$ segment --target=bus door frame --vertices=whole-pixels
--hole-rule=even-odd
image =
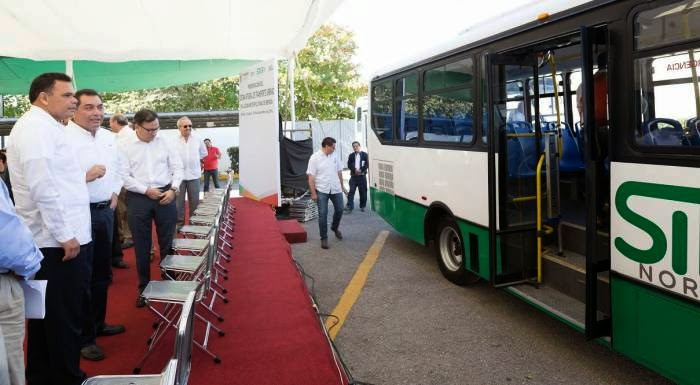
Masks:
[[[539,74],[536,56],[532,54],[520,55],[499,54],[486,52],[488,111],[488,118],[489,138],[488,142],[489,192],[489,220],[490,281],[494,287],[501,287],[533,282],[533,276],[527,276],[524,266],[522,271],[508,275],[499,275],[497,262],[500,252],[500,258],[507,258],[505,245],[502,241],[499,248],[498,239],[499,234],[505,236],[518,233],[531,232],[533,242],[536,246],[536,225],[516,226],[503,229],[506,223],[503,208],[506,203],[507,182],[508,174],[507,170],[508,160],[504,157],[499,157],[498,170],[496,170],[496,153],[503,154],[507,143],[501,143],[504,137],[501,133],[501,128],[496,126],[495,119],[497,107],[495,103],[496,98],[494,94],[496,77],[493,69],[502,65],[517,65],[527,67],[532,67],[532,75],[535,82],[534,94],[531,99],[526,86],[523,90],[524,103],[535,100],[534,107],[536,150],[538,159],[542,150],[540,143],[541,133],[539,106]],[[507,115],[503,121],[507,122]],[[500,223],[497,229],[496,222]],[[536,253],[536,248],[532,251]]]
[[[604,168],[605,156],[598,151],[600,141],[598,128],[595,121],[594,75],[593,71],[594,57],[593,49],[595,44],[600,44],[601,36],[605,37],[608,56],[608,71],[611,67],[609,63],[612,56],[609,33],[606,27],[596,27],[582,26],[580,30],[581,34],[582,66],[582,88],[584,100],[584,120],[585,124],[584,135],[586,144],[584,154],[585,169],[586,209],[586,272],[585,335],[588,340],[611,335],[611,318],[598,319],[598,273],[611,270],[610,249],[607,254],[601,255],[601,238],[598,234],[600,226],[597,219],[603,214],[598,200],[603,199],[604,190],[603,183],[610,184],[610,175],[606,176]],[[608,72],[608,91],[611,74]]]

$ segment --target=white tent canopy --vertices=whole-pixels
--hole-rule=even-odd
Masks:
[[[72,0],[2,0],[0,19],[3,31],[2,56],[42,60],[91,60],[109,62],[144,60],[246,59],[253,60],[290,56],[305,45],[306,40],[332,13],[342,0],[247,0],[122,0],[116,1]]]

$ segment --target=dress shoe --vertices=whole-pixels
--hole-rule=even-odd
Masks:
[[[137,307],[141,308],[146,306],[146,299],[141,296],[139,296],[136,301],[136,307]]]
[[[365,208],[363,207],[361,208],[360,209],[361,212],[365,212]]]
[[[102,330],[98,331],[97,335],[100,336],[110,336],[118,334],[125,332],[125,327],[122,325],[109,325],[105,324]]]
[[[327,239],[322,239],[321,242],[321,248],[325,249],[329,249],[328,243]]]
[[[343,238],[342,233],[337,229],[332,231],[334,232],[334,233],[337,239],[342,240]]]
[[[126,249],[134,246],[134,244],[132,240],[125,240],[125,241],[121,243],[121,249]]]
[[[89,345],[81,348],[81,353],[82,357],[88,360],[93,361],[99,361],[104,359],[105,357],[104,353],[100,347],[95,344]]]
[[[349,208],[345,208],[344,211],[347,214],[351,214],[353,210],[354,209]]]
[[[119,260],[112,263],[112,266],[116,268],[125,269],[129,267],[129,265],[125,262],[123,260]]]

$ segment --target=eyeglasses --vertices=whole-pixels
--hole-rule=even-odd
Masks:
[[[190,128],[194,127],[190,124],[191,125],[182,125],[182,128]]]
[[[147,132],[152,134],[156,132],[161,128],[159,127],[158,127],[151,129],[146,128],[140,125],[136,125]]]

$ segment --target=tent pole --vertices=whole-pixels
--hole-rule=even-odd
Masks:
[[[76,87],[76,81],[74,73],[73,64],[73,60],[67,60],[66,59],[65,64],[66,70],[65,68],[66,75],[70,76],[72,79],[72,84],[75,89]]]
[[[287,74],[289,82],[290,94],[290,106],[291,122],[292,130],[296,130],[295,121],[296,123],[295,102],[295,88],[294,84],[295,72],[295,68],[296,52],[293,52],[287,63]],[[293,139],[293,137],[289,139]]]

